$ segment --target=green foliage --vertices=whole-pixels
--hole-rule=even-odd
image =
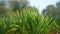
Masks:
[[[58,23],[60,19],[58,19],[56,17],[59,17],[58,13],[59,13],[59,11],[58,12],[56,12],[57,11],[57,8],[54,6],[53,5],[48,6],[43,12],[43,15],[39,14],[38,10],[34,7],[27,6],[28,2],[24,1],[24,0],[21,0],[22,1],[21,4],[23,5],[19,8],[18,4],[19,5],[18,2],[16,1],[12,5],[14,4],[14,7],[12,7],[13,9],[11,9],[10,8],[7,10],[6,15],[5,14],[0,16],[2,16],[2,18],[0,18],[0,34],[52,34],[52,33],[55,33],[55,34],[57,33],[60,34],[60,26],[59,25],[60,25],[60,23]],[[5,10],[4,8],[5,7],[0,5],[0,8],[2,10],[4,9]],[[15,12],[11,10],[15,10]],[[18,10],[18,9],[20,9]],[[47,12],[45,13],[45,12]],[[47,15],[49,15],[47,16]],[[57,15],[58,15],[58,16]],[[53,17],[52,17],[53,16]]]
[[[47,16],[46,17],[39,14],[37,10],[35,9],[37,8],[28,8],[30,9],[26,8],[22,10],[23,11],[18,10],[14,13],[12,10],[8,10],[8,15],[9,13],[8,17],[6,17],[0,18],[0,34],[48,34],[50,32],[57,31],[58,33],[58,26],[55,22],[55,20],[54,22],[55,18],[51,18]],[[20,11],[20,12],[19,13],[19,11]]]
[[[55,18],[56,24],[58,24],[60,27],[60,2],[56,3],[56,7],[55,5],[48,5],[46,9],[43,9],[42,14],[45,16],[50,16],[51,18],[55,17],[56,19]]]

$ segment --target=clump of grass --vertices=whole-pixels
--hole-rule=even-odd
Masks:
[[[58,28],[58,26],[55,22],[55,20],[54,22],[55,18],[51,18],[47,16],[46,17],[42,16],[37,12],[39,11],[33,10],[35,9],[28,11],[30,10],[24,9],[22,9],[24,10],[19,12],[18,10],[16,13],[10,12],[9,11],[10,15],[9,13],[8,18],[6,17],[0,18],[0,34],[47,34],[51,31],[55,29],[53,28]]]

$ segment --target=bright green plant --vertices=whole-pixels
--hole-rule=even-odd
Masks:
[[[46,17],[39,14],[37,10],[30,8],[32,9],[27,10],[27,8],[23,9],[23,10],[19,12],[20,11],[16,11],[14,14],[12,11],[8,13],[11,13],[7,16],[9,17],[6,17],[0,18],[0,34],[47,34],[51,31],[54,30],[55,27],[55,30],[59,31],[58,30],[58,26],[55,22],[55,20],[54,22],[55,18],[51,18],[47,16]]]

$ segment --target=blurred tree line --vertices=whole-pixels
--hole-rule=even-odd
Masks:
[[[0,0],[0,15],[3,16],[1,15],[5,16],[11,13],[11,11],[16,12],[18,9],[19,12],[25,10],[23,9],[34,10],[39,10],[34,7],[29,6],[29,4],[28,0]]]
[[[17,10],[21,10],[21,9],[26,7],[27,6],[28,8],[28,0],[0,0],[0,15],[5,15],[3,16],[7,15],[7,11],[11,9],[11,10],[15,12]]]
[[[5,8],[10,8],[14,11],[19,9],[21,7],[26,7],[28,5],[28,1],[26,0],[19,0],[21,1],[17,0],[6,0],[8,1],[4,0],[1,0],[0,3],[0,7],[3,11]],[[10,7],[5,7],[8,6]]]
[[[51,18],[55,17],[56,19],[56,23],[59,24],[60,27],[60,2],[59,2],[57,3],[55,4],[57,5],[48,5],[44,10],[43,8],[42,15],[51,17]]]

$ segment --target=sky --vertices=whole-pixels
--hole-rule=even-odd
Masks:
[[[60,0],[27,0],[29,1],[31,6],[36,6],[34,7],[38,8],[38,9],[41,14],[41,12],[45,7],[46,9],[46,6],[50,5],[54,5],[58,2],[60,1]]]

